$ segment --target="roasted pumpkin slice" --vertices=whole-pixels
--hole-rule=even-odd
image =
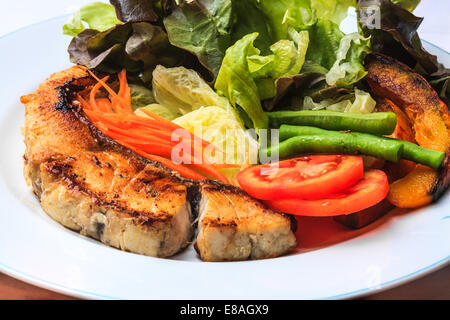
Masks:
[[[394,132],[390,137],[414,143],[416,143],[414,132],[410,121],[408,117],[402,109],[396,105],[389,99],[378,99],[376,108],[378,112],[394,112],[397,117],[397,125]],[[403,159],[396,163],[387,161],[382,169],[384,170],[388,177],[389,182],[391,183],[404,177],[410,173],[415,167],[417,164],[411,161]]]
[[[448,153],[450,145],[450,116],[446,105],[423,77],[416,73],[407,66],[392,58],[381,54],[371,54],[366,57],[365,65],[368,72],[366,80],[375,95],[380,99],[388,99],[398,106],[407,118],[414,133],[414,138],[420,146],[431,149]],[[404,177],[391,183],[388,200],[397,207],[413,208],[425,205],[439,198],[449,186],[449,162],[448,157],[439,171],[417,164],[414,169]]]

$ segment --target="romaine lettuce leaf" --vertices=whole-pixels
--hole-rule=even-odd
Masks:
[[[268,120],[266,115],[263,111],[258,93],[258,88],[249,69],[248,56],[259,55],[259,51],[253,44],[259,33],[253,33],[243,37],[227,50],[220,69],[218,75],[215,85],[215,89],[222,93],[230,101],[233,106],[240,106],[252,121],[253,126],[256,130],[268,128]]]
[[[144,86],[136,84],[131,84],[130,82],[129,86],[130,88],[131,102],[133,109],[135,109],[141,107],[147,106],[147,105],[155,103],[155,99],[154,98],[153,93],[151,90]]]
[[[356,0],[281,0],[277,1],[269,0],[259,0],[260,8],[266,17],[270,27],[272,38],[274,41],[287,38],[288,31],[287,27],[291,26],[298,30],[309,29],[315,25],[319,19],[323,21],[330,21],[336,25],[339,25],[347,15],[348,8],[352,6],[356,8]]]
[[[294,75],[299,73],[305,61],[306,53],[309,43],[309,35],[308,31],[297,32],[294,30],[290,31],[295,41],[285,40],[281,40],[272,45],[270,48],[274,55],[274,67],[270,75],[274,79]]]
[[[259,5],[260,9],[265,16],[268,22],[269,28],[273,42],[279,40],[288,38],[288,24],[297,29],[305,29],[315,24],[317,20],[315,12],[311,7],[311,0],[281,0],[277,1],[269,0],[259,0]]]
[[[340,42],[339,48],[336,53],[336,60],[328,73],[327,72],[326,79],[328,85],[336,85],[340,87],[347,87],[359,81],[367,74],[362,63],[366,55],[370,52],[369,46],[369,39],[364,37],[357,33],[353,33],[344,36]]]
[[[256,129],[264,128],[265,115],[258,113],[262,113],[262,109],[260,101],[273,98],[277,92],[277,80],[282,77],[288,77],[299,73],[305,61],[305,57],[309,42],[308,31],[302,31],[298,32],[290,26],[288,26],[288,36],[293,40],[280,40],[270,47],[271,55],[264,56],[260,55],[260,51],[253,44],[259,34],[255,33],[245,36],[232,47],[227,52],[216,82],[216,89],[222,92],[235,106],[238,105],[245,111]],[[243,89],[239,87],[239,82],[246,87]],[[259,124],[255,124],[255,120],[260,120]]]
[[[351,88],[347,88],[337,87],[336,85],[330,86],[326,83],[326,77],[328,70],[318,64],[311,61],[306,61],[300,73],[289,77],[283,77],[277,80],[277,90],[275,98],[271,101],[267,101],[264,105],[265,109],[269,111],[274,110],[287,109],[296,109],[303,106],[304,97],[308,96],[315,101],[331,100],[335,103],[344,99],[352,93]],[[291,102],[295,100],[295,104]]]
[[[188,51],[196,55],[202,65],[216,78],[227,48],[249,33],[257,32],[261,35],[255,41],[255,45],[264,53],[268,53],[269,46],[273,43],[269,35],[263,15],[257,6],[257,0],[251,0],[239,1],[233,0],[198,0],[194,1],[166,1],[171,3],[170,8],[163,20],[170,41],[173,45]]]
[[[178,111],[181,115],[188,113],[201,107],[212,106],[216,106],[226,110],[229,109],[229,103],[225,98],[220,96],[202,79],[198,73],[193,70],[182,67],[166,68],[162,65],[158,65],[153,72],[153,76],[152,85],[154,96],[157,102],[162,105]]]
[[[272,63],[265,66],[265,74],[256,74],[252,73],[258,88],[259,95],[261,100],[271,99],[275,97],[277,93],[277,83],[280,78],[293,76],[299,73],[305,61],[306,52],[309,44],[309,36],[308,31],[302,31],[298,32],[289,25],[288,32],[293,40],[280,40],[271,46],[270,49],[273,53],[272,55],[265,57],[257,56],[263,58],[272,58]]]
[[[277,78],[290,76],[299,73],[304,62],[307,47],[309,42],[308,37],[308,31],[302,31],[302,36],[300,37],[302,42],[298,48],[294,42],[289,40],[281,40],[269,47],[273,54],[266,56],[262,56],[258,54],[247,57],[250,72],[253,78],[271,78],[273,83]]]
[[[320,19],[309,31],[310,42],[306,56],[306,59],[314,62],[329,70],[336,61],[341,39],[344,37],[344,33],[339,28],[339,26],[330,20],[324,20]]]
[[[94,2],[86,5],[82,7],[77,11],[69,22],[63,26],[63,33],[70,36],[76,36],[85,29],[84,22],[88,25],[89,29],[97,30],[101,32],[113,27],[118,24],[122,23],[117,19],[114,7],[111,5],[99,2]]]
[[[176,109],[170,107],[155,103],[153,103],[142,107],[141,107],[135,110],[135,114],[144,117],[149,117],[146,113],[141,110],[144,110],[149,111],[167,119],[171,121],[183,115]]]
[[[323,20],[331,20],[334,24],[340,25],[343,20],[347,17],[349,7],[356,7],[356,0],[312,0],[311,3],[313,9],[315,10],[318,17]]]
[[[356,113],[371,113],[375,110],[376,102],[369,93],[359,89],[355,88],[354,96],[350,98],[346,99],[337,100],[331,99],[326,99],[319,102],[315,102],[311,97],[307,96],[304,98],[303,103],[301,109],[306,110],[319,110],[323,109],[336,111]]]
[[[274,55],[262,56],[258,54],[247,57],[248,67],[251,74],[253,78],[260,78],[269,77],[271,74],[274,68],[275,57]]]
[[[214,163],[241,164],[247,164],[257,158],[258,148],[258,143],[246,130],[238,116],[232,109],[228,110],[214,106],[202,107],[173,120],[173,122],[211,143],[224,152],[222,153],[216,153],[213,151],[209,158]]]
[[[265,55],[270,54],[269,48],[274,42],[271,37],[268,29],[264,15],[258,6],[258,0],[247,0],[241,1],[237,0],[233,0],[232,5],[234,16],[234,23],[231,36],[231,45],[246,35],[257,31],[259,35],[253,44]]]

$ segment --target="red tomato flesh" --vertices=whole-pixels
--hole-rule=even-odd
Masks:
[[[272,209],[291,214],[303,216],[330,216],[345,215],[360,211],[367,208],[375,205],[380,202],[386,197],[389,190],[389,186],[386,174],[382,171],[378,170],[370,170],[365,173],[363,178],[354,185],[346,189],[327,196],[322,199],[315,200],[293,199],[274,200],[264,202]]]
[[[347,188],[354,184],[363,177],[364,173],[363,162],[362,157],[358,156],[336,155],[312,155],[282,161],[272,164],[261,165],[248,168],[240,172],[237,177],[240,186],[249,194],[257,199],[266,200],[274,200],[295,198],[312,199],[317,199]]]

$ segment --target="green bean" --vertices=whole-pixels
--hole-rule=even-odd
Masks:
[[[327,154],[360,154],[372,156],[395,162],[398,162],[403,151],[403,144],[397,142],[393,140],[389,141],[380,140],[377,136],[359,133],[343,133],[337,132],[332,134],[310,135],[301,135],[295,136],[281,142],[277,145],[261,150],[261,154],[266,154],[271,157],[274,152],[278,152],[280,158],[286,158],[302,154],[314,153]]]
[[[372,141],[375,143],[374,148],[379,148],[380,152],[384,153],[383,148],[386,144],[390,144],[394,143],[402,145],[402,152],[400,156],[401,158],[413,161],[437,169],[441,166],[445,156],[444,152],[440,152],[423,148],[415,144],[406,141],[384,137],[376,136],[368,134],[330,131],[312,127],[302,126],[296,126],[282,125],[280,129],[280,141],[281,141],[298,136],[310,136],[333,135],[337,135],[346,140],[345,135],[359,141]],[[360,148],[359,151],[362,154],[375,156],[376,150],[364,150]],[[384,156],[376,156],[382,159],[393,161]]]
[[[416,162],[430,167],[436,169],[440,168],[443,162],[445,157],[445,153],[433,150],[423,148],[413,143],[405,141],[400,140],[404,146],[403,151],[402,158]],[[393,140],[394,139],[386,138],[385,139]]]
[[[331,131],[318,128],[309,126],[301,126],[285,125],[281,125],[279,132],[279,140],[282,141],[296,136],[315,135],[321,135],[333,133],[343,133],[341,132],[335,131]]]
[[[288,111],[268,112],[269,124],[270,128],[278,128],[283,124],[306,126],[312,126],[330,130],[349,130],[357,132],[370,133],[378,135],[389,135],[393,133],[396,127],[397,119],[395,113],[389,112],[377,112],[369,114],[347,113],[336,111],[321,110],[317,111],[307,110],[302,111]]]

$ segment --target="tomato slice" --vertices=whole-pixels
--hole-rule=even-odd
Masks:
[[[362,157],[358,156],[336,155],[312,155],[282,161],[272,164],[261,165],[248,168],[240,172],[237,177],[240,186],[249,194],[257,199],[266,200],[274,200],[294,198],[313,199],[317,199],[338,191],[345,189],[354,184],[363,177],[364,171]]]
[[[380,202],[386,197],[389,190],[389,186],[386,174],[382,171],[378,170],[370,170],[365,173],[363,178],[354,185],[346,189],[330,195],[325,198],[316,200],[293,199],[289,199],[270,201],[264,201],[272,209],[287,213],[304,216],[328,216],[345,215],[360,211],[375,205]]]

